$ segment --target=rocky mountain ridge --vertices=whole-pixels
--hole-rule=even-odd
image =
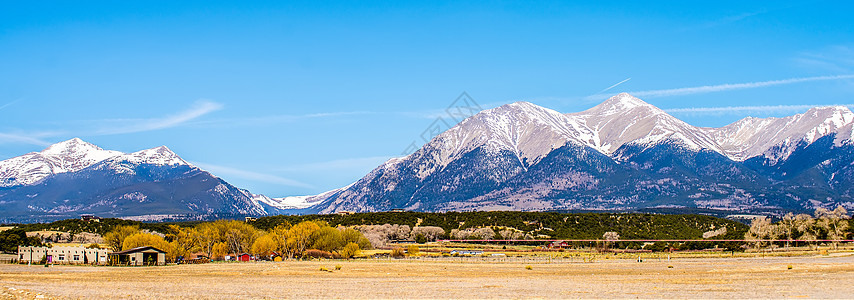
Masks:
[[[525,102],[512,103],[476,114],[436,137],[413,154],[389,160],[350,186],[306,199],[317,212],[354,211],[380,211],[396,208],[426,211],[469,210],[507,210],[626,209],[650,207],[695,207],[734,210],[809,210],[816,206],[853,205],[850,180],[842,174],[851,174],[852,132],[854,115],[847,107],[823,107],[811,109],[805,113],[783,118],[747,118],[720,128],[706,128],[692,126],[624,92],[584,112],[564,114]]]

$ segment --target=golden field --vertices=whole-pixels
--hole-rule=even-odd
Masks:
[[[645,259],[643,263],[633,259],[600,259],[593,262],[562,260],[474,258],[404,259],[383,259],[225,263],[152,267],[33,266],[0,264],[0,295],[7,298],[122,298],[145,299],[176,298],[192,299],[271,298],[589,298],[850,298],[854,274],[854,256],[849,253],[835,253],[829,256],[708,258]]]

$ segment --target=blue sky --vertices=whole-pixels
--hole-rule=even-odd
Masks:
[[[0,160],[43,149],[47,144],[78,137],[107,149],[129,152],[165,144],[185,158],[236,185],[271,196],[314,194],[351,183],[388,158],[400,155],[458,95],[465,91],[485,109],[516,101],[528,101],[563,112],[582,111],[619,92],[630,92],[696,126],[721,126],[746,116],[781,116],[804,112],[809,105],[854,104],[854,5],[846,1],[806,1],[802,2],[750,1],[597,2],[585,4],[566,2],[357,2],[143,1],[130,3],[80,1],[0,2]]]

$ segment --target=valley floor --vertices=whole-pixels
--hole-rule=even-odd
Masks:
[[[742,258],[689,258],[637,261],[633,259],[612,259],[593,262],[530,262],[449,258],[437,260],[375,260],[224,263],[154,267],[32,266],[0,264],[0,298],[125,298],[148,299],[175,298],[479,298],[850,298],[854,274],[854,255],[837,253],[830,256]],[[321,271],[321,267],[327,268],[333,272]]]

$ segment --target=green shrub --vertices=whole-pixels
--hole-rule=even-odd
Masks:
[[[422,244],[426,243],[428,240],[424,235],[419,233],[419,234],[416,235],[415,240],[417,243]]]

